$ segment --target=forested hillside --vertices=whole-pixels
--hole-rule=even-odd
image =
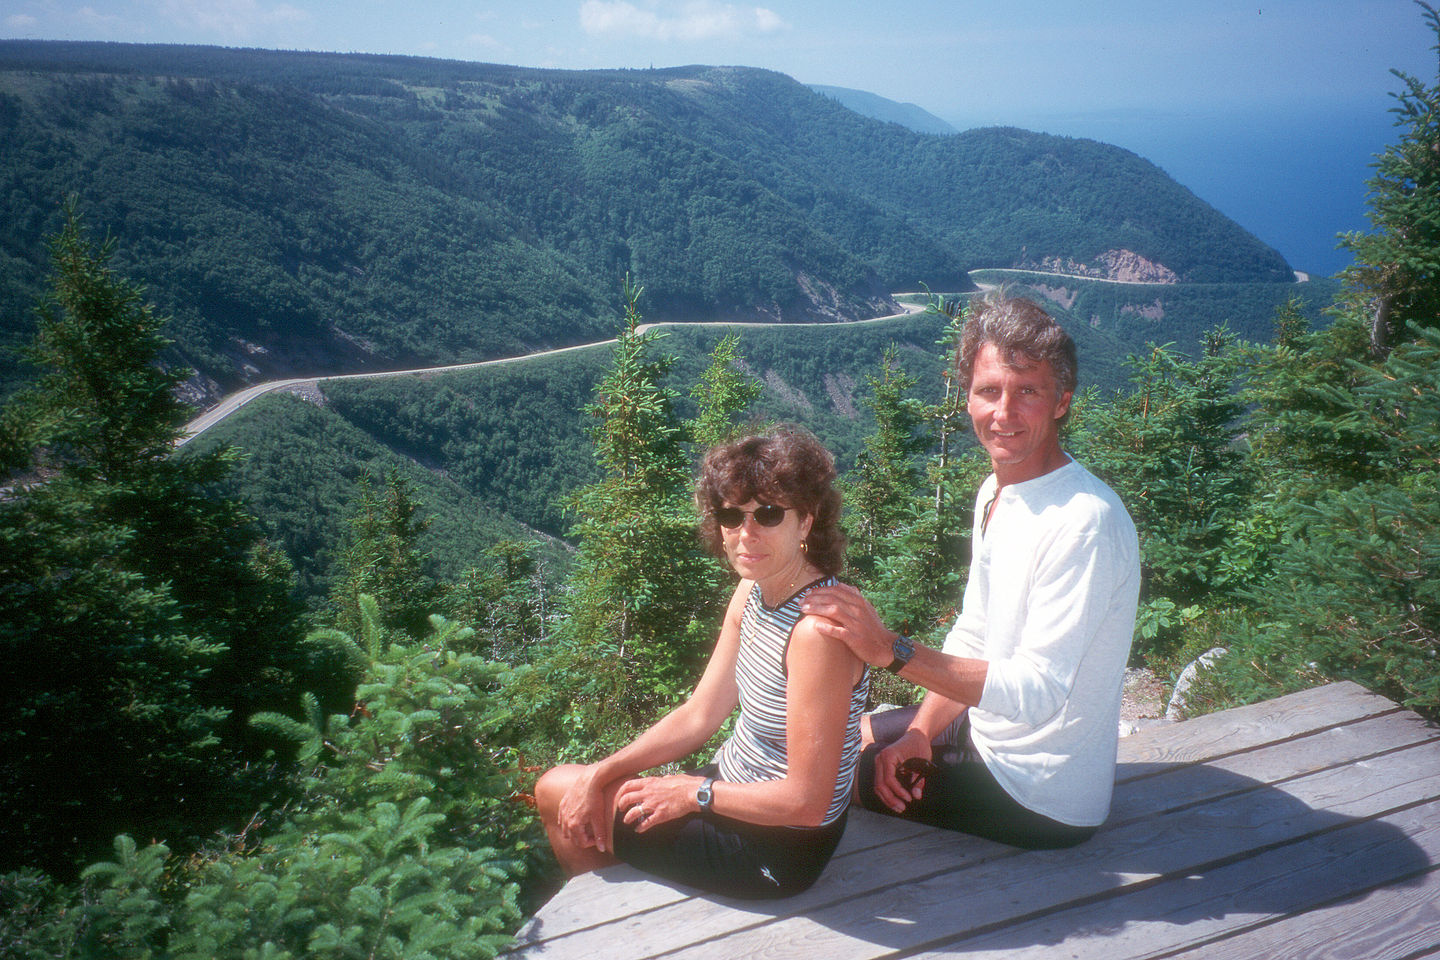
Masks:
[[[1105,144],[999,128],[935,137],[862,117],[784,76],[754,69],[697,67],[652,71],[551,71],[407,58],[100,44],[0,41],[0,328],[11,346],[24,341],[44,268],[41,238],[56,228],[61,200],[74,193],[90,224],[120,240],[118,265],[173,319],[174,357],[201,371],[191,393],[202,400],[238,383],[290,372],[337,372],[489,357],[602,338],[616,326],[615,292],[627,274],[646,287],[646,319],[824,319],[875,316],[897,289],[964,289],[970,268],[1055,264],[1105,273],[1123,256],[1185,282],[1288,282],[1292,275],[1281,257],[1144,160]]]
[[[590,419],[583,409],[613,347],[601,348],[469,371],[388,379],[321,382],[322,407],[283,396],[253,404],[193,442],[196,451],[231,443],[247,454],[237,471],[236,486],[267,531],[297,564],[304,590],[313,601],[327,594],[348,507],[362,477],[399,468],[416,487],[436,523],[423,539],[441,577],[456,577],[497,539],[525,530],[560,539],[568,537],[570,518],[563,506],[569,493],[595,477],[585,432]],[[735,328],[744,367],[761,387],[750,414],[758,418],[802,421],[836,453],[842,469],[852,467],[875,423],[867,378],[876,375],[887,348],[895,347],[897,365],[915,378],[917,398],[934,403],[943,390],[941,357],[934,348],[944,329],[944,317],[922,314],[851,326],[788,325]],[[979,277],[1040,301],[1073,331],[1081,353],[1081,384],[1099,396],[1111,396],[1129,383],[1124,358],[1147,343],[1173,342],[1181,354],[1201,351],[1207,331],[1222,322],[1237,336],[1263,341],[1269,337],[1275,314],[1300,289],[1310,298],[1294,304],[1308,324],[1319,326],[1338,285],[1321,280],[1305,285],[1125,285],[1012,273],[980,272]],[[694,413],[687,392],[728,327],[668,327],[656,348],[675,361],[669,380],[684,414]]]

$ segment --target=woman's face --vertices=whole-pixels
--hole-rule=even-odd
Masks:
[[[785,509],[782,518],[774,526],[766,526],[761,521],[774,519],[773,505],[763,504],[752,499],[745,503],[722,502],[724,508],[737,508],[742,512],[738,526],[719,525],[723,548],[733,569],[743,578],[761,582],[774,578],[793,576],[802,551],[802,544],[811,529],[813,518],[793,508]],[[723,510],[717,512],[717,522],[725,515]],[[756,518],[757,509],[761,516]]]

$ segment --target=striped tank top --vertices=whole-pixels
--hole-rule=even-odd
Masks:
[[[787,676],[785,659],[793,628],[801,617],[800,604],[805,594],[816,587],[836,584],[834,577],[814,582],[774,609],[765,606],[757,583],[748,597],[740,625],[740,647],[736,668],[740,710],[732,735],[722,746],[716,757],[722,782],[760,782],[785,778],[787,771],[786,728],[786,702]],[[851,797],[860,744],[859,724],[868,696],[870,670],[867,666],[852,692],[840,765],[832,799],[822,825],[833,823],[845,811]]]

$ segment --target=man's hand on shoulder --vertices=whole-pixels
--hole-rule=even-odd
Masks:
[[[841,584],[812,590],[802,601],[802,613],[820,618],[815,625],[816,630],[823,636],[845,642],[857,657],[874,666],[887,666],[894,657],[892,645],[898,634],[889,630],[882,624],[876,611],[857,589],[849,585]]]

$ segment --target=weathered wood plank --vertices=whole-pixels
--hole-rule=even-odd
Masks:
[[[626,864],[621,864],[575,876],[515,935],[519,945],[570,935],[622,918],[642,915],[659,907],[693,897],[694,891],[675,885],[667,884]]]
[[[958,875],[948,873],[874,892],[861,903],[843,904],[729,933],[722,945],[705,942],[726,932],[725,924],[696,923],[685,935],[693,945],[673,952],[677,960],[721,955],[770,958],[823,956],[830,960],[874,958],[896,951],[916,950],[1047,912],[1102,900],[1130,885],[1210,872],[1252,854],[1342,826],[1349,818],[1375,816],[1440,795],[1440,744],[1428,744],[1375,761],[1367,771],[1334,770],[1097,835],[1078,856],[1069,851],[1039,851],[981,865]],[[625,941],[633,956],[642,958],[673,947],[656,924],[649,924]]]
[[[1125,763],[1206,761],[1265,744],[1274,743],[1377,715],[1401,711],[1396,704],[1349,681],[1306,690],[1268,701],[1206,715],[1174,725],[1147,728],[1119,741],[1119,758]]]
[[[1371,716],[1340,727],[1328,727],[1302,737],[1257,747],[1219,757],[1202,764],[1180,763],[1122,763],[1117,769],[1117,785],[1108,824],[1111,828],[1228,794],[1273,784],[1440,738],[1440,729],[1412,713],[1404,711]]]
[[[1359,898],[1311,910],[1174,956],[1173,960],[1380,960],[1384,958],[1418,958],[1440,955],[1440,868],[1435,868],[1409,882],[1378,888]]]
[[[1231,957],[1230,940],[1235,934],[1264,928],[1278,917],[1302,913],[1318,905],[1331,902],[1334,922],[1323,927],[1326,940],[1350,939],[1352,913],[1369,913],[1357,905],[1370,891],[1391,885],[1406,890],[1424,883],[1424,873],[1440,855],[1440,800],[1374,820],[1358,822],[1215,870],[1203,878],[1178,877],[1082,908],[1058,911],[978,937],[963,939],[917,956],[917,960],[963,955],[970,960],[1043,960],[1061,955],[1069,960],[1136,960],[1205,945],[1205,960]],[[1403,952],[1364,954],[1369,957],[1400,956]]]
[[[568,936],[602,925],[618,923],[667,905],[682,902],[696,895],[694,890],[654,878],[623,863],[572,878],[516,936],[520,946]],[[868,875],[876,848],[937,833],[932,828],[890,817],[879,816],[858,808],[851,811],[849,825],[822,882],[819,900],[814,889],[787,901],[795,911],[836,899],[833,890],[827,895],[824,890]]]

